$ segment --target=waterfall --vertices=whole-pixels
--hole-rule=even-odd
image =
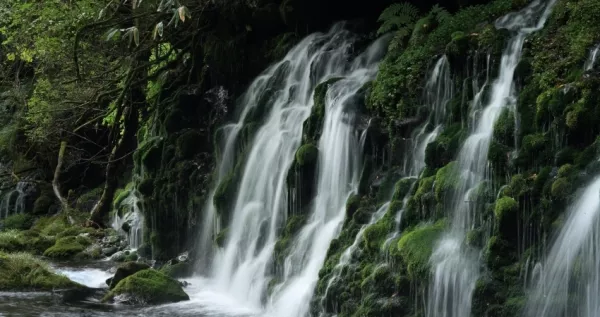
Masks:
[[[239,103],[241,110],[236,122],[221,129],[219,133],[222,144],[215,187],[224,182],[234,169],[240,173],[234,196],[227,197],[231,203],[227,210],[218,210],[211,198],[205,208],[204,232],[200,236],[199,249],[215,253],[211,265],[211,283],[220,292],[226,293],[240,302],[253,307],[269,306],[265,309],[277,315],[300,316],[305,314],[330,242],[337,235],[345,215],[345,201],[350,194],[356,191],[361,168],[362,141],[355,126],[356,116],[357,91],[376,75],[377,63],[386,46],[378,40],[364,53],[353,59],[352,54],[355,37],[338,24],[328,32],[312,34],[300,42],[279,62],[269,68],[252,83]],[[309,117],[313,103],[313,90],[320,82],[337,77],[343,78],[330,86],[326,95],[323,131],[318,144],[319,154],[318,161],[317,192],[306,224],[294,239],[292,250],[285,262],[282,283],[274,288],[273,296],[265,301],[266,288],[273,275],[273,254],[275,243],[288,215],[287,175],[302,140],[303,122]],[[259,111],[265,112],[254,135],[245,145],[243,165],[234,166],[235,157],[239,155],[242,131]],[[220,226],[228,226],[224,247],[211,250],[213,237]],[[212,188],[209,194],[210,198],[215,197],[218,189]],[[218,219],[227,216],[228,221]]]
[[[457,190],[452,202],[453,217],[451,227],[437,244],[430,259],[433,271],[429,288],[429,294],[426,312],[427,317],[470,317],[472,293],[479,275],[479,252],[467,249],[462,245],[467,232],[474,227],[473,211],[468,202],[469,192],[487,178],[487,156],[495,122],[503,110],[516,100],[516,96],[513,85],[513,75],[521,56],[523,44],[527,35],[542,28],[556,0],[551,0],[547,3],[537,0],[522,10],[509,14],[497,20],[495,27],[511,31],[512,35],[502,55],[498,78],[493,82],[489,101],[482,111],[472,109],[476,125],[460,150],[457,160],[457,172],[460,178]]]
[[[543,263],[539,280],[529,298],[522,316],[529,317],[560,317],[564,316],[579,317],[595,317],[600,315],[600,219],[598,215],[600,211],[600,177],[597,177],[592,183],[588,185],[569,209],[569,216],[555,241],[547,258]]]
[[[140,197],[141,196],[135,188],[129,192],[127,197],[122,201],[118,209],[124,210],[122,215],[119,215],[119,210],[116,211],[111,227],[117,231],[126,234],[130,248],[135,249],[139,248],[144,243],[144,218],[142,209],[142,201]]]
[[[412,149],[408,158],[405,162],[405,175],[409,177],[418,177],[420,173],[425,166],[425,152],[428,144],[434,140],[442,130],[446,116],[447,106],[453,95],[453,89],[450,71],[449,63],[446,55],[442,55],[436,62],[426,83],[424,91],[425,93],[424,100],[429,112],[428,120],[421,128],[417,129],[412,137],[413,143]]]
[[[594,67],[597,56],[600,49],[600,43],[590,50],[590,52],[588,58],[585,63],[584,66],[584,71],[592,70]]]
[[[31,183],[26,181],[19,181],[14,188],[3,195],[0,204],[0,219],[3,219],[11,215],[16,214],[25,213],[25,199],[31,190]]]

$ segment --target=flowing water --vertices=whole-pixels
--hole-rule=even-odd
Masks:
[[[141,209],[142,205],[139,192],[135,189],[130,191],[129,195],[124,199],[119,208],[124,210],[122,216],[119,216],[119,211],[116,212],[111,226],[116,230],[127,236],[127,240],[130,248],[135,249],[139,248],[144,243],[144,217]],[[126,224],[127,230],[122,229],[124,224]]]
[[[240,179],[231,209],[226,211],[230,216],[228,235],[224,247],[216,251],[212,265],[211,284],[220,292],[228,294],[240,303],[255,308],[264,308],[266,288],[272,276],[274,246],[287,216],[287,174],[302,139],[302,124],[309,117],[313,102],[313,91],[317,84],[334,77],[344,77],[330,86],[326,96],[323,132],[318,144],[319,150],[317,192],[307,223],[293,240],[292,252],[285,261],[282,283],[274,288],[273,296],[266,301],[266,310],[275,315],[300,316],[305,314],[330,242],[337,234],[344,217],[345,201],[352,192],[356,191],[361,167],[362,141],[355,127],[357,102],[356,93],[369,80],[375,77],[378,61],[385,49],[383,41],[377,41],[358,57],[352,59],[351,50],[356,38],[338,25],[325,34],[313,34],[305,39],[288,53],[286,57],[257,78],[243,98],[241,113],[237,123],[225,127],[222,131],[222,157],[217,176],[222,181],[232,168],[242,129],[255,109],[268,106],[267,116],[248,145]],[[220,224],[214,204],[209,203],[206,217],[214,216],[206,222],[206,231],[201,238],[200,248],[210,248],[212,236]],[[271,95],[266,106],[262,104],[267,93]]]
[[[596,177],[585,189],[570,208],[568,218],[551,248],[549,255],[543,262],[540,276],[530,296],[523,314],[524,317],[560,317],[564,316],[577,317],[595,317],[600,316],[600,219],[600,177]]]
[[[503,53],[498,77],[492,85],[488,103],[482,111],[475,109],[473,114],[480,117],[474,120],[476,125],[460,150],[457,161],[457,171],[460,178],[456,195],[453,197],[452,206],[453,213],[451,227],[434,249],[431,259],[433,269],[426,312],[428,317],[470,317],[472,293],[479,275],[479,252],[463,248],[463,242],[466,234],[474,225],[472,210],[468,202],[469,192],[487,178],[487,155],[493,131],[494,124],[504,109],[513,105],[516,99],[513,83],[514,71],[520,59],[523,45],[527,35],[542,28],[556,0],[551,0],[547,3],[536,0],[523,10],[509,14],[497,20],[496,27],[509,30],[512,34]]]
[[[590,51],[588,58],[585,63],[584,66],[584,70],[586,71],[591,70],[593,69],[600,50],[600,44],[598,45],[597,45],[592,49]]]
[[[25,181],[20,181],[16,184],[15,188],[5,193],[0,193],[2,194],[2,198],[0,202],[0,220],[14,214],[19,214],[25,212],[25,199],[32,187],[32,183]]]

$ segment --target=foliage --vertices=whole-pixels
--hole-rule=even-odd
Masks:
[[[389,50],[396,49],[401,44],[404,38],[410,35],[419,13],[418,9],[413,5],[404,1],[403,3],[396,3],[391,5],[384,10],[379,17],[378,21],[382,23],[377,32],[379,36],[390,31],[395,31],[395,35]]]
[[[33,218],[31,215],[22,213],[23,214],[14,214],[7,217],[1,220],[0,221],[4,230],[16,229],[17,230],[26,230],[30,228],[33,224]]]

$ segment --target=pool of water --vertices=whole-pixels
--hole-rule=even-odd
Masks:
[[[253,317],[264,316],[260,308],[249,307],[239,303],[228,296],[215,291],[209,280],[201,277],[193,277],[184,280],[191,284],[184,289],[190,297],[190,301],[158,306],[138,307],[123,305],[104,304],[94,299],[68,304],[62,303],[59,295],[48,292],[0,292],[0,317],[52,317],[56,316],[73,317],[113,317],[117,316],[158,317]],[[83,285],[95,288],[106,288],[105,280],[113,275],[110,271],[111,263],[99,262],[73,266],[69,264],[53,264],[56,271]]]

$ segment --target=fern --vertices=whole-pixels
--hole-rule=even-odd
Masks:
[[[378,31],[378,35],[391,31],[395,29],[399,31],[403,29],[407,32],[411,29],[415,21],[419,14],[418,9],[413,5],[409,3],[397,3],[391,5],[384,10],[379,17],[378,21],[382,23]]]
[[[434,17],[440,24],[444,23],[450,20],[452,16],[446,9],[436,4],[431,8],[430,15]]]

